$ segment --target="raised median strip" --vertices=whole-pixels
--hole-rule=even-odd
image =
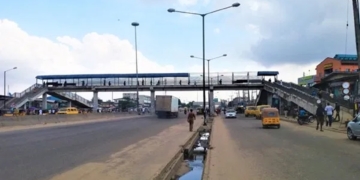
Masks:
[[[340,133],[342,133],[346,134],[346,129],[345,124],[341,124],[338,122],[333,122],[332,127],[326,127],[324,122],[324,127],[323,125],[324,130]],[[281,120],[284,121],[298,124],[297,119],[290,117],[285,117],[281,116]],[[316,127],[316,120],[312,123],[300,125],[306,127],[313,128],[315,129]]]
[[[248,180],[253,179],[253,172],[248,163],[243,163],[246,156],[244,152],[239,151],[239,147],[238,145],[239,141],[235,141],[231,135],[225,121],[232,121],[219,116],[214,119],[210,136],[210,143],[209,141],[210,148],[207,153],[204,165],[204,170],[202,176],[202,180]],[[238,137],[242,138],[246,140],[246,137]]]
[[[24,126],[28,126],[44,124],[53,124],[67,122],[91,121],[98,120],[104,120],[121,119],[134,117],[138,117],[139,115],[135,114],[121,113],[86,113],[88,114],[66,115],[34,115],[20,116],[4,117],[0,117],[0,128],[5,127]]]

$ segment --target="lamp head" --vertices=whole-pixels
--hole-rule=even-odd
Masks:
[[[140,25],[138,24],[140,23],[134,22],[130,24],[135,27]]]
[[[223,54],[224,57],[228,55],[227,54]]]
[[[240,3],[234,3],[233,2],[232,7],[239,7],[240,5]]]
[[[192,55],[189,57],[194,58],[194,56]]]
[[[171,8],[167,10],[169,11],[167,12],[171,13],[175,12],[175,9]]]
[[[17,69],[17,67],[12,68],[15,69]]]

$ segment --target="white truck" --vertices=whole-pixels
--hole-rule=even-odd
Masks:
[[[167,95],[157,95],[156,97],[155,110],[158,117],[159,118],[176,118],[178,117],[179,109],[179,103],[178,105],[179,99],[173,96]]]

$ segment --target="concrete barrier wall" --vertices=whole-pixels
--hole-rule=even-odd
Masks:
[[[24,126],[40,124],[46,124],[51,123],[49,124],[64,122],[84,121],[85,120],[99,120],[114,119],[124,117],[133,116],[136,114],[122,113],[86,113],[88,114],[66,115],[33,115],[13,117],[7,117],[1,116],[0,119],[0,127],[11,126]]]

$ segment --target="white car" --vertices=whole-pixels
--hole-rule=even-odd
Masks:
[[[356,117],[351,121],[347,124],[347,135],[350,140],[354,140],[358,138],[360,138],[360,115],[356,115],[358,116]]]
[[[232,110],[228,111],[226,111],[225,116],[225,118],[236,118],[236,111]]]

